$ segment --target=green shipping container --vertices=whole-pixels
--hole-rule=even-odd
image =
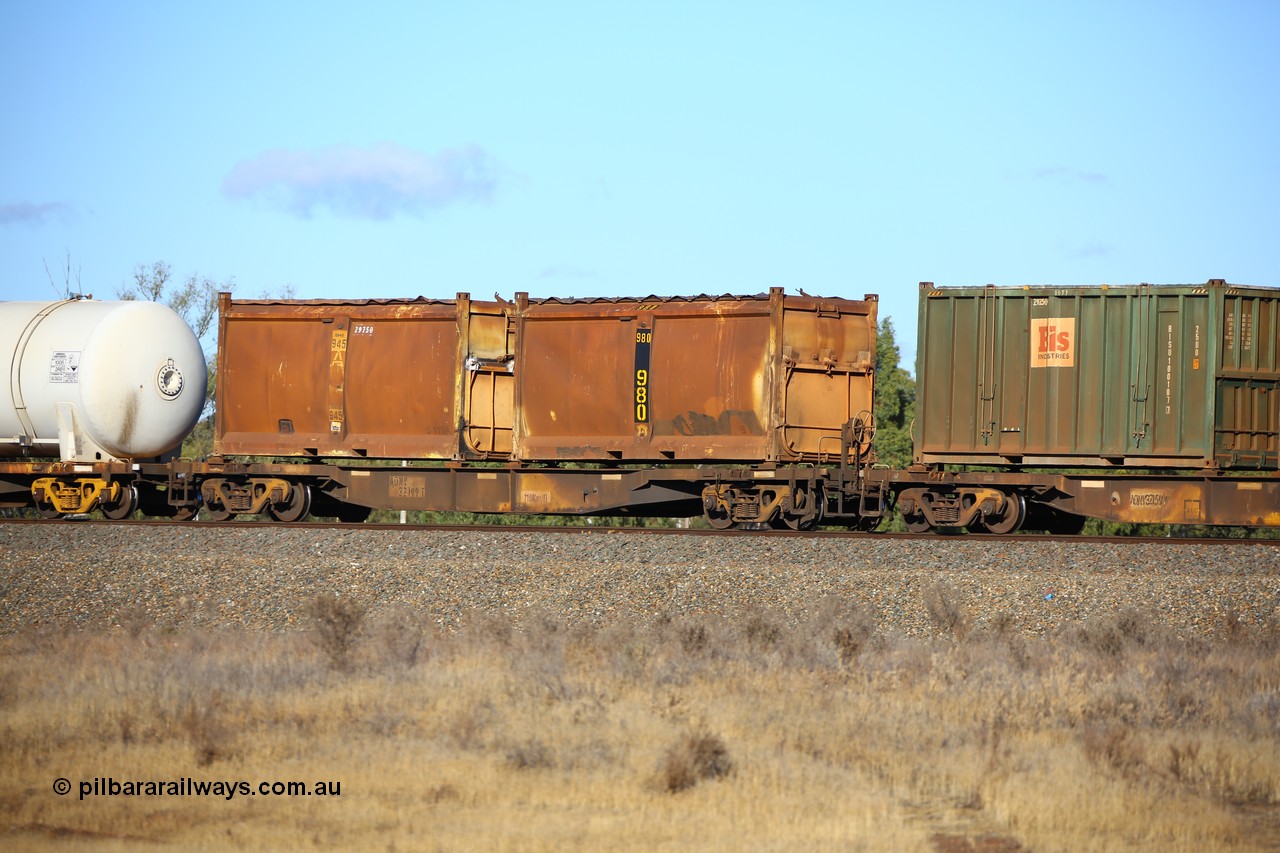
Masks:
[[[1215,279],[1204,285],[1050,286],[940,288],[921,283],[917,369],[916,462],[927,464],[1058,466],[1133,466],[1160,468],[1276,469],[1280,442],[1280,290],[1236,286]]]

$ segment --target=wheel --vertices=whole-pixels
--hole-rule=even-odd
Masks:
[[[986,530],[992,534],[1003,535],[1011,533],[1019,529],[1022,525],[1026,517],[1026,502],[1023,496],[1017,493],[1005,496],[1004,511],[999,517],[992,519],[985,517],[983,522]]]
[[[704,510],[704,517],[713,529],[721,530],[728,529],[734,526],[731,505],[728,500],[721,500],[733,492],[721,486],[707,486],[703,492],[702,498]]]
[[[814,529],[822,520],[825,500],[818,500],[816,506],[812,506],[814,502],[814,494],[805,490],[796,490],[792,500],[798,502],[790,514],[782,513],[781,519],[785,527],[794,531],[804,531]]]
[[[310,511],[311,505],[311,490],[307,485],[300,483],[293,483],[287,499],[283,504],[268,504],[268,514],[277,521],[285,523],[293,523],[306,518]]]
[[[200,517],[206,520],[216,522],[222,522],[227,521],[235,517],[236,513],[226,509],[223,504],[206,501],[204,505],[199,509],[199,513]]]
[[[928,532],[933,528],[924,512],[920,509],[918,500],[913,494],[904,494],[898,501],[898,508],[902,516],[907,531],[916,534]]]
[[[718,530],[728,529],[734,526],[734,522],[730,511],[717,504],[713,507],[707,506],[704,501],[704,516],[711,527]]]
[[[121,487],[119,495],[116,501],[110,502],[100,499],[99,506],[104,516],[111,520],[123,520],[132,514],[139,507],[139,496],[136,484],[131,483]]]
[[[723,530],[728,529],[734,526],[734,522],[731,515],[727,512],[720,511],[704,510],[704,516],[711,527],[718,530]]]
[[[47,502],[37,502],[35,506],[36,510],[41,517],[48,519],[57,519],[62,517],[62,513],[54,507],[53,503]]]
[[[929,532],[932,528],[931,524],[923,513],[915,515],[904,515],[903,520],[908,532],[915,533],[922,533]]]

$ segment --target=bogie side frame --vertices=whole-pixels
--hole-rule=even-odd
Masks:
[[[969,530],[1002,534],[1022,529],[1043,530],[1054,533],[1078,533],[1087,518],[1126,523],[1263,527],[1280,527],[1280,476],[1273,474],[1227,475],[1216,471],[1151,473],[1054,473],[954,471],[919,466],[903,471],[875,470],[868,475],[891,493],[909,531]]]

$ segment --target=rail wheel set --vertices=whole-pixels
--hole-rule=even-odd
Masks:
[[[0,335],[10,353],[8,379],[0,391],[0,507],[60,517],[98,510],[110,520],[142,513],[182,520],[266,516],[285,523],[318,516],[359,523],[374,509],[596,516],[704,517],[713,528],[876,528],[895,504],[910,531],[965,530],[1001,535],[1025,529],[1078,533],[1086,519],[1205,525],[1280,526],[1280,291],[1213,282],[1206,285],[942,288],[921,284],[913,464],[900,471],[877,464],[873,442],[877,301],[785,295],[564,299],[514,299],[246,300],[220,299],[213,456],[195,461],[173,456],[206,405],[206,367],[199,343],[179,317],[157,304],[76,299],[53,303],[0,303]]]

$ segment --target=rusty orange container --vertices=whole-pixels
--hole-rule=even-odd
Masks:
[[[871,411],[877,304],[874,296],[861,301],[786,295],[778,288],[761,296],[527,301],[517,297],[515,455],[522,460],[716,461],[721,460],[788,461],[839,458],[843,425]]]
[[[1276,469],[1280,446],[1280,290],[1241,287],[1214,280],[1205,285],[1054,287],[1049,286],[942,288],[922,283],[917,368],[916,458],[918,462],[1040,466],[1097,465],[1180,468]]]
[[[226,455],[451,459],[459,457],[459,424],[464,405],[460,366],[469,356],[509,375],[507,316],[499,303],[472,303],[464,294],[455,300],[274,301],[233,300],[225,293],[221,298],[215,436],[217,452]],[[489,429],[486,449],[510,442],[510,409],[496,416],[508,423],[505,434]]]

